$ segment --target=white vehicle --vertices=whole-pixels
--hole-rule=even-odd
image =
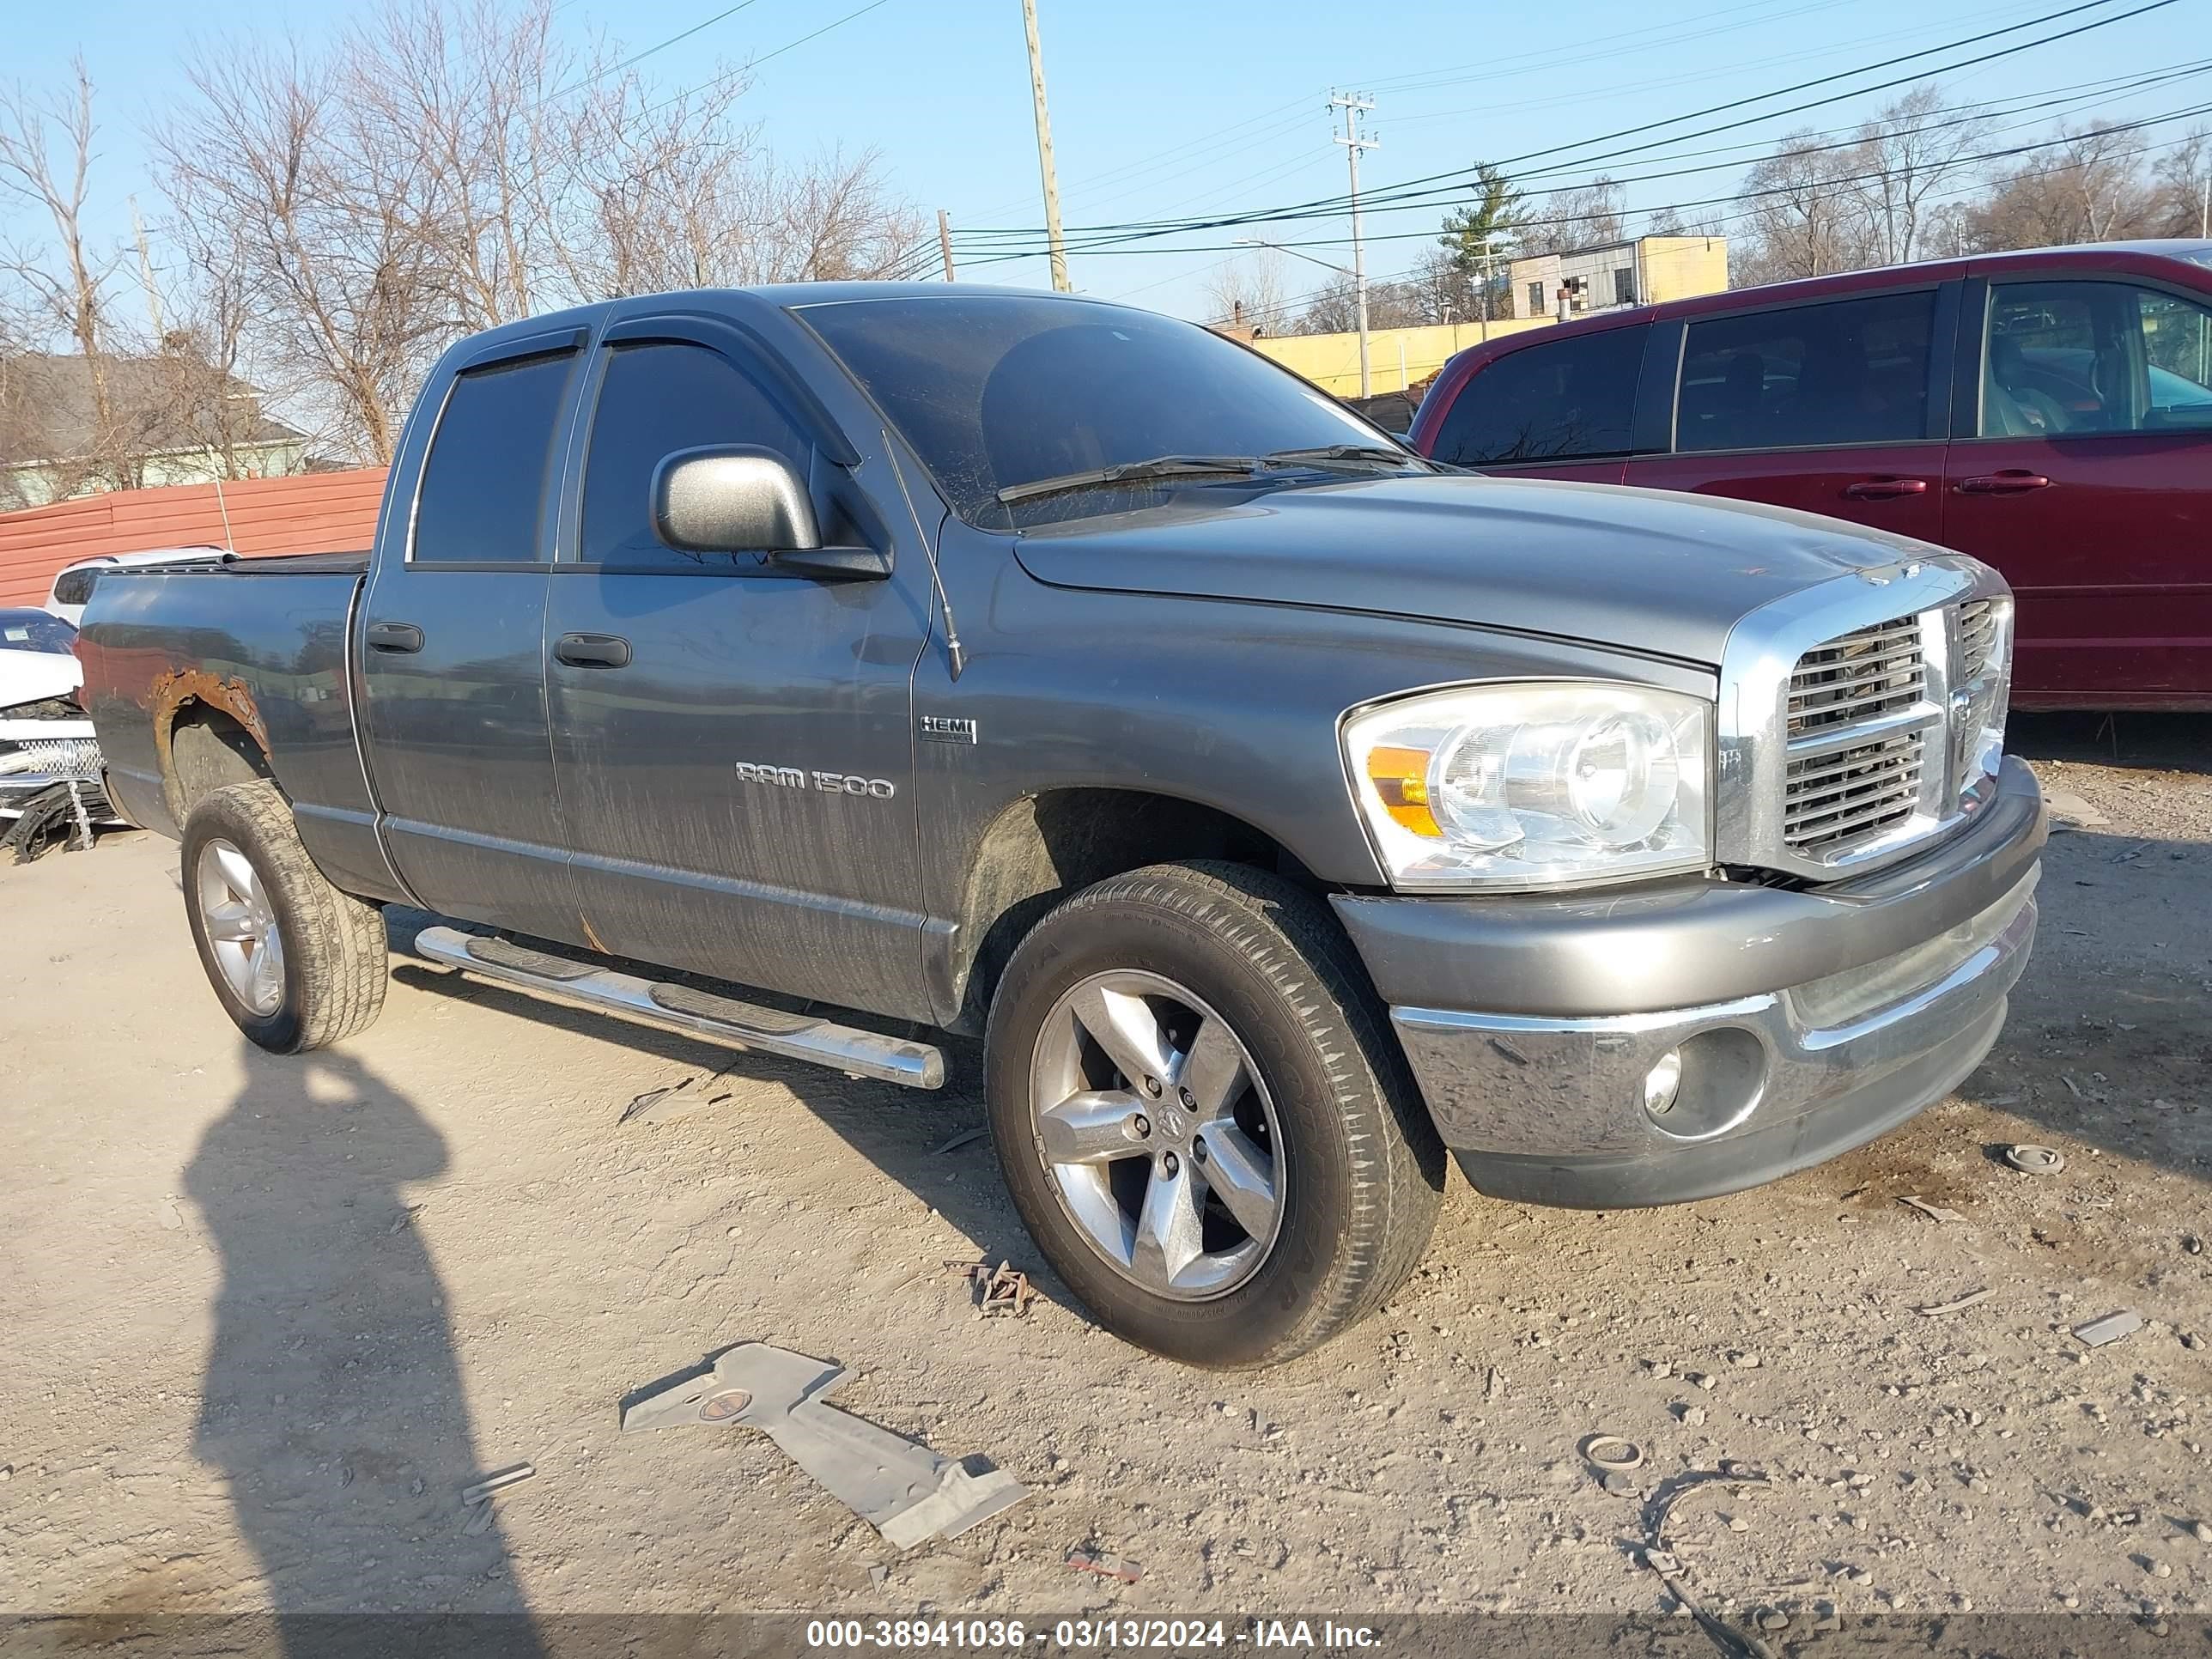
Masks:
[[[210,545],[197,545],[90,557],[70,563],[57,574],[44,609],[74,625],[80,624],[85,605],[102,571],[115,568],[229,563],[238,556],[225,549]]]
[[[82,671],[72,651],[77,630],[72,623],[36,608],[0,609],[0,847],[13,848],[20,860],[33,857],[55,840],[72,840],[88,846],[94,824],[118,823],[105,792],[103,767],[93,724],[75,700]]]

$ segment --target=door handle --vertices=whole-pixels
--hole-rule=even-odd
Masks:
[[[365,635],[368,645],[372,648],[390,653],[410,653],[420,652],[425,643],[422,630],[416,625],[402,623],[379,622],[368,624]]]
[[[560,636],[554,651],[558,661],[573,666],[616,668],[627,666],[631,659],[631,647],[628,641],[617,636],[597,634],[574,633]]]
[[[1899,477],[1884,477],[1860,480],[1847,485],[1844,491],[1846,497],[1856,500],[1878,500],[1924,494],[1928,488],[1927,481],[1920,478]]]
[[[2008,469],[1995,474],[1970,477],[1960,480],[1956,487],[1961,493],[1979,494],[2019,493],[2048,487],[2051,482],[2048,477],[2020,469]]]

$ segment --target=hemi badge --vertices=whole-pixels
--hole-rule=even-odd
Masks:
[[[975,744],[978,740],[977,722],[973,719],[939,715],[919,716],[920,734],[924,739],[937,742]]]

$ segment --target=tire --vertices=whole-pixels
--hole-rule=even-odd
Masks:
[[[1066,900],[1038,923],[1017,949],[993,997],[986,1050],[986,1102],[994,1143],[1014,1203],[1043,1255],[1105,1328],[1133,1344],[1194,1366],[1231,1370],[1272,1365],[1314,1348],[1367,1316],[1406,1280],[1426,1248],[1441,1201],[1445,1156],[1355,952],[1323,905],[1284,879],[1243,866],[1194,863],[1157,866],[1104,881]],[[1114,1039],[1133,1064],[1147,1051],[1168,1055],[1157,1095],[1095,1041],[1083,1010],[1136,1030],[1150,1013],[1160,1030]],[[1234,1110],[1206,1107],[1201,1072],[1251,1079],[1225,1086]],[[1196,1027],[1215,1017],[1228,1023],[1238,1066],[1220,1060],[1231,1045]],[[1152,1217],[1186,1214],[1184,1193],[1198,1191],[1199,1229]],[[1262,1153],[1269,1182],[1223,1176],[1254,1166]],[[1235,1158],[1204,1145],[1211,1133],[1243,1149]],[[1216,1059],[1190,1065],[1201,1046]]]
[[[381,1010],[388,982],[387,940],[381,910],[334,889],[313,863],[299,839],[289,806],[273,782],[264,780],[227,786],[203,796],[186,817],[182,842],[182,879],[188,921],[203,966],[225,1011],[249,1040],[270,1051],[289,1054],[325,1047],[368,1027]],[[258,929],[279,946],[273,953],[245,936]],[[247,981],[244,991],[232,979],[243,958]],[[220,901],[204,896],[204,883],[220,884]],[[251,875],[232,860],[240,855]]]

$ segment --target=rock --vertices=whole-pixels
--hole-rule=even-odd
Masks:
[[[1711,1391],[1717,1387],[1717,1379],[1709,1373],[1697,1373],[1692,1375],[1690,1380],[1700,1389]]]
[[[1759,1613],[1757,1622],[1761,1628],[1769,1631],[1778,1631],[1786,1628],[1790,1622],[1789,1615],[1780,1609],[1769,1607]]]
[[[1671,1361],[1647,1358],[1641,1362],[1649,1375],[1655,1378],[1663,1379],[1672,1376],[1674,1370]]]
[[[2167,1561],[2157,1560],[2151,1564],[2149,1570],[2153,1577],[2163,1579],[2172,1577],[2172,1568]]]
[[[2212,1544],[2212,1524],[2201,1520],[2193,1523],[2191,1529],[2192,1535],[2201,1543]],[[0,1470],[0,1479],[6,1478],[7,1470]]]
[[[1851,1568],[1847,1570],[1844,1575],[1847,1581],[1854,1585],[1862,1587],[1871,1585],[1873,1582],[1873,1576],[1870,1571],[1861,1568]]]
[[[1740,1369],[1756,1369],[1762,1364],[1760,1357],[1756,1352],[1734,1352],[1729,1356],[1732,1364]]]
[[[1731,1532],[1741,1534],[1749,1531],[1749,1522],[1744,1517],[1738,1516],[1730,1516],[1726,1518],[1726,1525]]]
[[[2067,1593],[2060,1598],[2063,1606],[2069,1609],[2079,1608],[2080,1601],[2078,1595],[2072,1593]]]
[[[1707,1414],[1704,1408],[1694,1406],[1686,1406],[1680,1408],[1680,1420],[1687,1426],[1699,1426],[1705,1424]]]

